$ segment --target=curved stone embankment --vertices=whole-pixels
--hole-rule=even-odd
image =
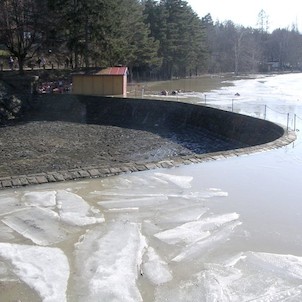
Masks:
[[[57,155],[53,150],[48,150],[51,155],[55,154],[53,160],[59,162],[54,169],[54,162],[44,166],[46,156],[30,161],[36,163],[30,168],[8,171],[6,175],[0,175],[0,189],[52,182],[74,180],[83,178],[104,177],[111,176],[127,172],[132,172],[158,168],[166,168],[252,153],[284,146],[296,139],[293,131],[287,131],[282,127],[271,122],[208,107],[176,102],[152,100],[127,99],[65,95],[43,95],[37,97],[30,112],[24,118],[21,124],[46,123],[52,129],[51,122],[72,125],[87,125],[87,128],[80,129],[74,126],[65,136],[61,136],[57,143],[51,142],[53,146],[60,143],[64,145],[65,158],[60,164],[60,156],[62,150],[58,149]],[[20,154],[25,157],[38,147],[45,153],[49,147],[46,142],[42,147],[38,137],[33,146],[18,144],[19,151],[13,158],[9,158],[7,164],[22,164],[22,158],[16,158]],[[85,145],[81,146],[81,141],[75,142],[76,138],[70,134],[76,131],[84,131],[84,136],[76,135],[84,140],[86,130],[88,138],[91,142],[99,140],[98,144]],[[88,125],[101,126],[95,130],[94,136],[90,136],[90,129]],[[9,154],[10,141],[1,143],[3,153],[5,143]],[[77,164],[71,161],[75,154],[79,157]],[[117,137],[108,137],[106,130],[112,135]],[[46,140],[53,139],[45,133]],[[30,146],[33,150],[24,150]],[[42,141],[44,133],[40,133]],[[87,161],[88,157],[94,161]],[[57,131],[61,132],[63,127]],[[144,149],[143,154],[140,149]]]

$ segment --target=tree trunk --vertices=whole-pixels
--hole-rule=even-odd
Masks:
[[[25,61],[23,57],[19,57],[17,58],[18,60],[19,70],[19,74],[22,74],[20,75],[24,74],[24,63]]]
[[[85,67],[88,68],[89,66],[89,53],[88,55],[89,47],[89,31],[88,24],[89,26],[88,21],[88,16],[86,16],[85,25],[85,51],[84,55]]]

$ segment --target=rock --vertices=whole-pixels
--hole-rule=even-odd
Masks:
[[[20,115],[22,108],[22,102],[19,98],[14,95],[8,85],[7,85],[2,81],[0,81],[0,124],[4,124],[8,121],[16,118]]]

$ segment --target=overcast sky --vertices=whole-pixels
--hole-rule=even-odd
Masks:
[[[218,20],[222,22],[226,20],[232,20],[235,24],[257,28],[258,15],[262,8],[268,16],[269,24],[269,32],[277,28],[286,28],[291,29],[293,24],[297,25],[300,32],[302,32],[302,0],[186,0],[189,4],[198,15],[202,17],[209,13],[211,14],[213,21]]]

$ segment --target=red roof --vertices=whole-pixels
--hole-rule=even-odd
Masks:
[[[127,71],[127,67],[109,67],[107,68],[102,70],[97,73],[99,75],[126,75]]]

